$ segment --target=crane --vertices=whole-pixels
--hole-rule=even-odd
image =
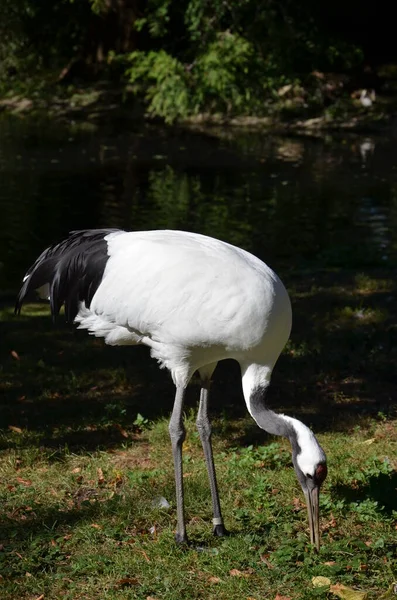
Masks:
[[[71,232],[66,239],[44,250],[27,272],[16,301],[15,312],[19,314],[24,301],[31,291],[38,290],[40,297],[49,299],[54,319],[64,304],[66,320],[113,345],[146,345],[161,367],[169,370],[176,388],[175,400],[169,424],[175,475],[177,516],[176,542],[187,543],[184,507],[182,460],[182,447],[185,436],[183,409],[185,390],[193,374],[197,371],[202,382],[196,423],[202,444],[208,473],[212,502],[214,535],[222,536],[227,534],[222,516],[211,442],[211,425],[208,414],[210,380],[218,361],[228,358],[235,359],[241,367],[243,393],[248,411],[259,427],[271,434],[285,436],[291,441],[293,466],[306,499],[311,542],[318,551],[320,543],[319,522],[319,490],[327,474],[326,455],[312,431],[298,419],[273,412],[264,401],[274,366],[290,335],[292,316],[289,296],[281,280],[265,263],[243,249],[204,235],[181,231],[161,230],[129,232],[116,229],[93,229]]]

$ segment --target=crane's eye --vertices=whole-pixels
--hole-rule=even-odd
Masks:
[[[313,479],[313,476],[310,474],[306,474],[306,477],[309,479]]]

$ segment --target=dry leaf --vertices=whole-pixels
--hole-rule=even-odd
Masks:
[[[335,585],[331,585],[329,591],[343,600],[364,600],[367,598],[367,594],[368,593],[354,590],[341,584],[337,584]]]
[[[104,484],[105,481],[102,469],[99,467],[98,469],[97,467],[98,481],[98,485],[100,485]]]
[[[27,486],[25,487],[30,487],[32,485],[32,481],[30,480],[26,480],[22,478],[18,477],[17,476],[16,481],[22,485]]]
[[[150,560],[147,554],[144,550],[140,549],[139,551],[144,557],[147,563],[148,562],[149,564]]]
[[[8,428],[10,430],[16,433],[22,434],[20,433],[22,433],[22,429],[18,427],[11,425],[9,425]]]
[[[274,600],[292,600],[291,597],[282,596],[278,594],[277,594]]]
[[[236,577],[242,577],[247,578],[251,576],[254,571],[253,569],[248,569],[245,571],[241,571],[237,569],[233,569],[229,571],[229,573],[230,575]]]
[[[270,556],[269,554],[262,554],[261,556],[260,554],[260,559],[263,563],[267,564],[266,565],[269,569],[273,569],[274,567],[270,561],[268,560]]]
[[[316,576],[312,578],[312,583],[314,587],[318,587],[329,586],[331,585],[331,580],[327,577],[320,576]]]
[[[336,561],[329,561],[322,563],[327,566],[334,566],[336,563]]]
[[[124,578],[117,581],[116,584],[121,587],[125,587],[135,585],[139,585],[138,579],[136,578]]]
[[[37,598],[35,599],[37,600],[44,600],[45,597],[44,594],[42,594]]]
[[[19,361],[20,359],[20,358],[17,352],[13,350],[11,351],[11,355],[14,359]]]
[[[77,468],[74,468],[71,472],[75,474],[75,473],[79,473],[81,472],[81,468],[79,467],[75,467]]]
[[[303,508],[305,507],[305,503],[304,505],[299,498],[295,497],[294,496],[292,503],[294,512],[298,512]]]
[[[369,445],[375,442],[376,440],[376,438],[372,438],[368,439],[362,442],[359,442],[359,444],[364,445]]]
[[[118,429],[120,433],[124,438],[128,438],[129,436],[128,432],[124,429],[122,427],[120,424],[114,424],[114,426]]]
[[[158,600],[158,599],[151,596],[149,596],[145,599],[148,600]]]
[[[212,576],[208,578],[208,582],[210,583],[217,584],[221,582],[221,579],[218,577]]]
[[[102,527],[98,524],[94,523],[93,522],[90,526],[97,529],[102,529]]]

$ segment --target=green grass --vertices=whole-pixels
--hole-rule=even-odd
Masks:
[[[186,405],[187,438],[184,449],[185,499],[190,547],[178,548],[172,539],[176,521],[173,470],[167,419],[173,400],[173,387],[166,372],[159,370],[144,348],[107,348],[99,341],[59,325],[53,327],[46,305],[28,305],[20,318],[13,317],[11,306],[4,302],[1,314],[0,453],[0,591],[2,599],[140,599],[175,600],[183,599],[272,600],[278,595],[293,599],[334,598],[327,587],[314,588],[311,578],[322,575],[334,583],[367,592],[369,599],[380,598],[397,578],[397,422],[395,408],[397,328],[395,283],[388,272],[347,273],[333,272],[286,276],[295,312],[293,335],[276,368],[268,402],[276,409],[298,417],[313,427],[328,455],[329,475],[321,494],[322,549],[317,556],[309,546],[306,510],[293,469],[287,440],[266,436],[246,414],[236,366],[229,361],[218,367],[213,385],[214,447],[223,510],[230,537],[212,538],[210,497],[200,443],[194,424],[198,382],[191,384]],[[157,506],[162,496],[171,504],[168,510]]]

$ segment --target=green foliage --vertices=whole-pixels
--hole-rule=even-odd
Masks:
[[[203,53],[197,57],[196,61],[192,68],[192,74],[195,80],[193,96],[193,111],[197,112],[207,108],[211,111],[219,111],[228,113],[235,112],[244,113],[250,105],[252,88],[249,84],[253,62],[254,48],[247,40],[236,34],[227,31],[218,34],[215,40],[209,44]]]
[[[280,99],[278,92],[283,85],[293,84],[291,95],[284,107],[290,116],[300,113],[303,105],[314,109],[324,102],[324,94],[309,75],[314,69],[325,70],[351,69],[362,62],[363,55],[359,47],[348,39],[329,30],[313,0],[306,0],[298,5],[287,0],[277,3],[238,0],[206,2],[202,0],[149,0],[144,6],[125,0],[116,3],[111,0],[4,0],[0,5],[0,82],[5,90],[37,73],[62,69],[63,78],[76,63],[76,74],[86,76],[90,71],[96,73],[100,69],[113,69],[114,77],[120,77],[120,63],[124,69],[123,73],[137,95],[144,98],[149,116],[162,118],[169,122],[203,112],[233,115],[255,114],[260,116],[279,109]],[[345,110],[345,102],[341,102],[338,111]],[[309,89],[304,99],[301,91]]]
[[[288,4],[278,7],[268,4],[257,5],[253,0],[205,3],[201,0],[191,0],[181,4],[167,0],[151,0],[144,16],[136,21],[135,28],[152,39],[150,50],[138,50],[127,57],[126,74],[132,84],[140,83],[134,90],[145,95],[149,115],[163,117],[168,121],[202,112],[229,114],[265,114],[278,98],[277,89],[291,81],[297,90],[301,79],[314,68],[351,68],[363,58],[355,46],[324,34],[314,22],[311,3],[307,2],[298,10]]]
[[[169,122],[180,116],[186,116],[189,111],[189,97],[187,81],[187,73],[182,64],[175,58],[162,51],[145,53],[140,51],[133,52],[128,57],[129,66],[125,72],[132,84],[144,82],[143,88],[148,107],[148,113],[152,116],[160,116]],[[140,92],[143,87],[139,86]]]

